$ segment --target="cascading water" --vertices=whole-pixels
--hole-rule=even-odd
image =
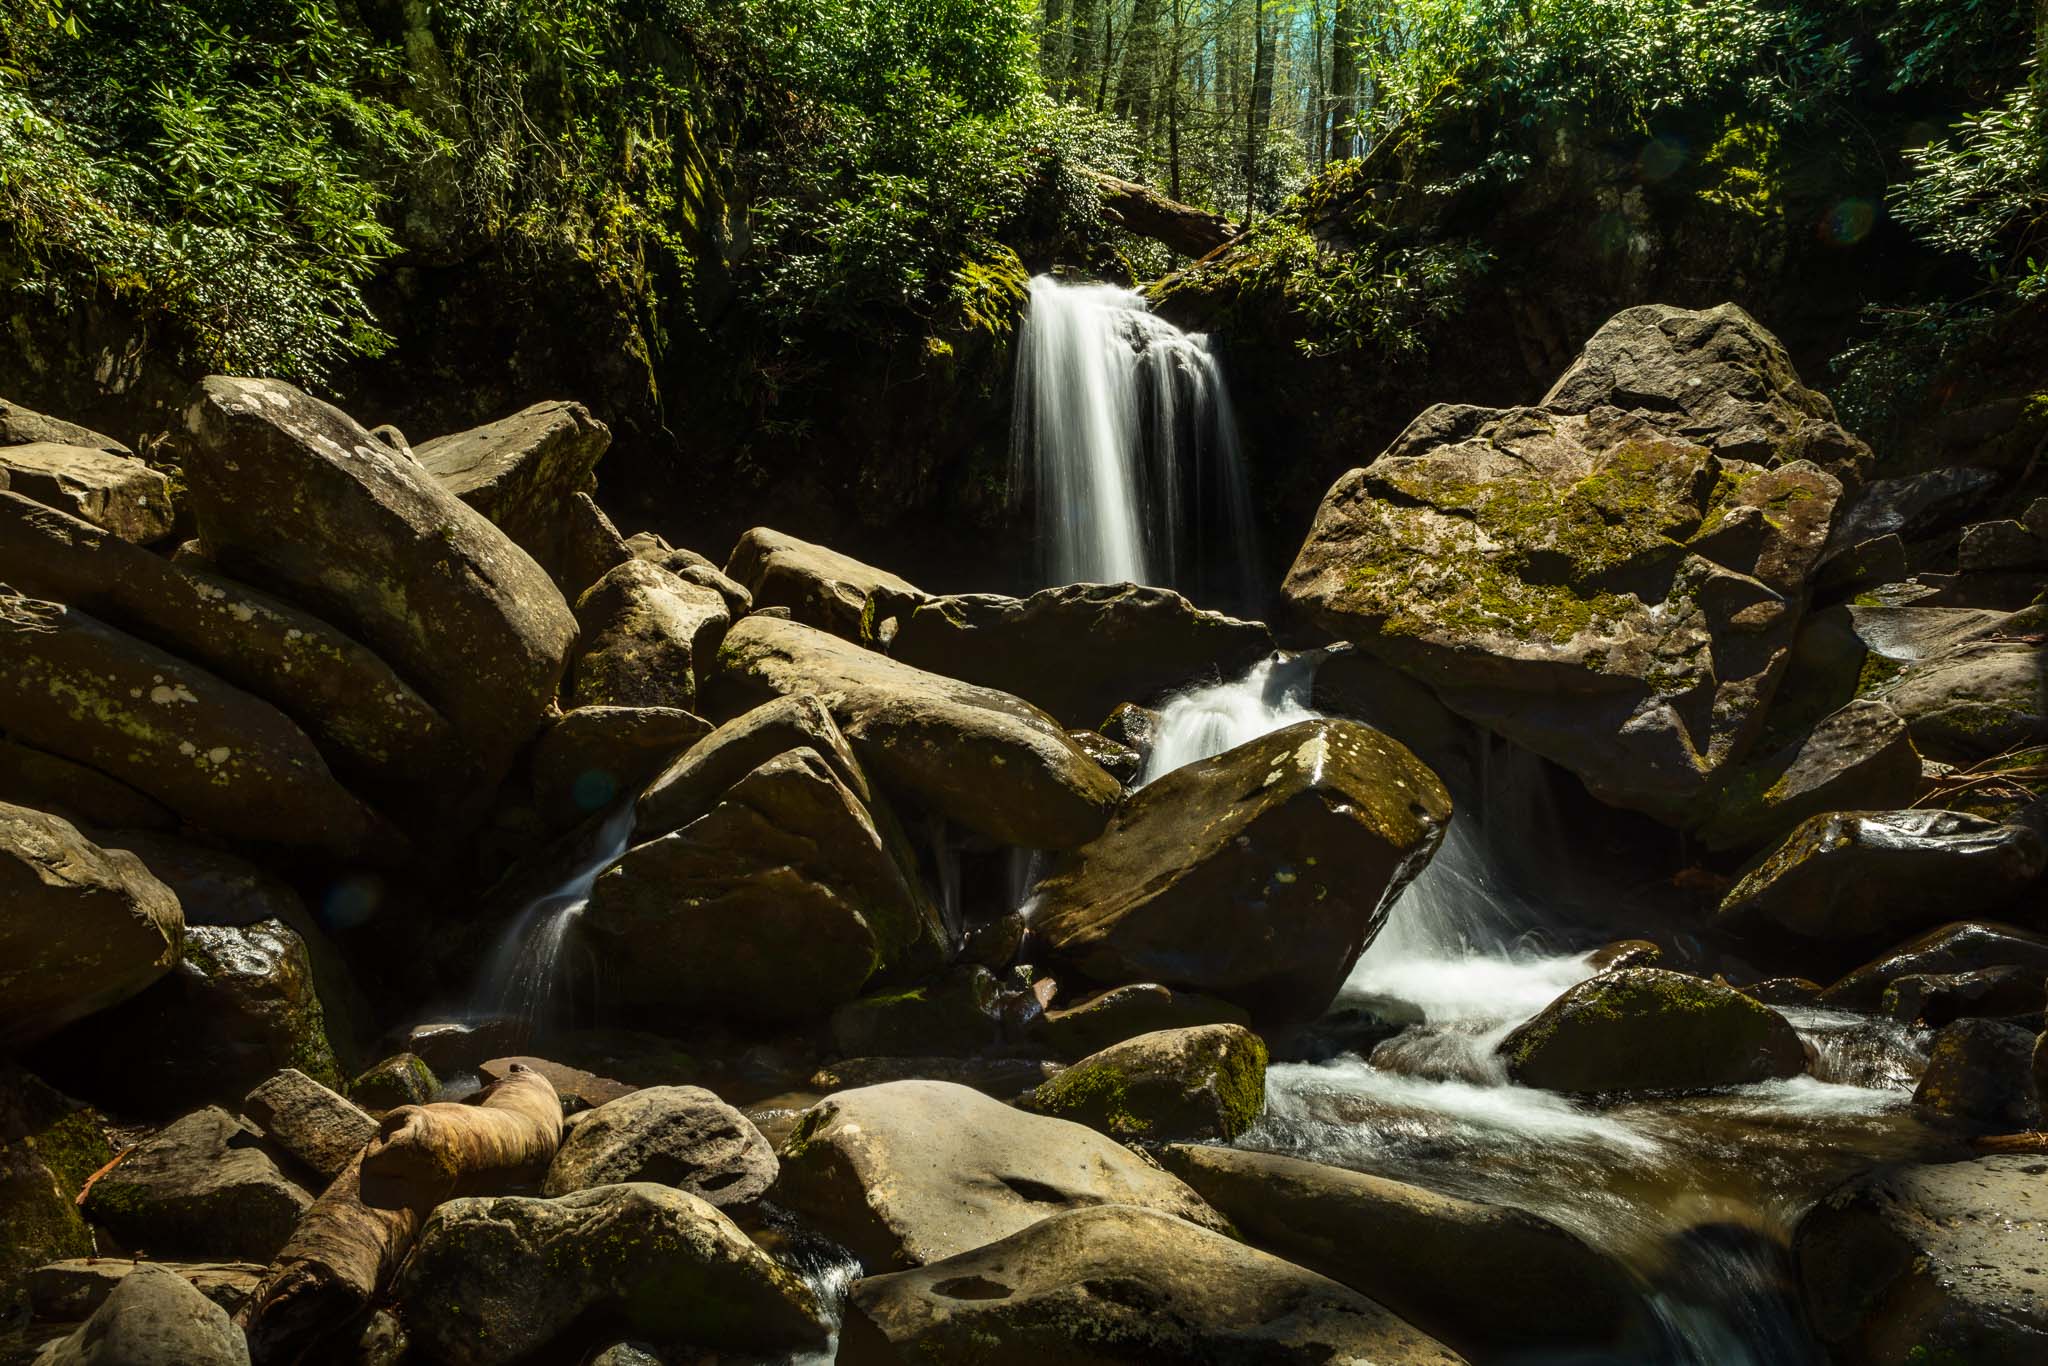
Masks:
[[[1020,339],[1012,427],[1012,497],[1033,501],[1042,569],[1047,583],[1126,581],[1180,589],[1201,601],[1240,606],[1255,601],[1257,558],[1249,498],[1226,388],[1205,336],[1185,333],[1150,313],[1142,294],[1108,285],[1067,285],[1042,275],[1033,279]]]

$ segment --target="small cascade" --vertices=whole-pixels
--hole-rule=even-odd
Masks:
[[[1012,498],[1032,500],[1044,582],[1129,582],[1180,589],[1201,601],[1245,607],[1256,600],[1258,563],[1249,496],[1227,392],[1205,336],[1185,333],[1150,313],[1142,294],[1108,285],[1068,285],[1044,275],[1033,279],[1019,345],[1012,427]]]
[[[1172,699],[1161,710],[1159,725],[1137,783],[1142,786],[1182,766],[1216,755],[1297,722],[1316,718],[1308,703],[1321,653],[1311,651],[1296,655],[1279,652],[1256,664],[1240,679],[1194,688]]]
[[[534,899],[515,917],[486,964],[473,994],[472,1014],[476,1017],[517,1020],[527,1039],[574,1015],[576,981],[565,960],[573,945],[575,929],[598,875],[623,855],[629,845],[636,809],[631,800],[621,803],[597,826],[581,859],[555,889]]]

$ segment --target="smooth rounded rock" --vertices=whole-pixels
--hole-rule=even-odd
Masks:
[[[549,1168],[542,1190],[548,1197],[622,1182],[652,1182],[681,1189],[721,1208],[755,1202],[773,1183],[779,1167],[772,1146],[744,1115],[704,1088],[688,1086],[648,1087],[606,1103],[577,1118]]]
[[[1267,1049],[1262,1039],[1240,1024],[1219,1024],[1150,1032],[1119,1043],[1080,1060],[1034,1090],[1021,1104],[1033,1112],[1076,1121],[1123,1141],[1232,1140],[1249,1128],[1264,1108]]]

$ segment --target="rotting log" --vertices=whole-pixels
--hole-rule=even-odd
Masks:
[[[1181,255],[1199,259],[1229,243],[1241,232],[1240,227],[1223,216],[1172,200],[1148,187],[1088,168],[1085,172],[1097,187],[1104,219],[1134,233],[1158,241]]]
[[[562,1138],[561,1104],[553,1085],[539,1073],[519,1065],[471,1102],[398,1107],[384,1117],[378,1131],[305,1214],[240,1316],[256,1366],[295,1361],[307,1347],[360,1313],[391,1280],[433,1206],[457,1194],[484,1193],[538,1175],[553,1156]]]

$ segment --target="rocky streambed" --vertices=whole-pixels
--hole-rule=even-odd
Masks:
[[[2048,988],[2042,621],[2048,518],[2023,469],[1946,467],[1887,477],[1754,319],[1723,309],[1633,308],[1605,325],[1540,404],[1503,411],[1439,405],[1331,490],[1264,625],[1136,584],[1062,584],[1025,598],[943,594],[765,526],[718,560],[612,524],[594,495],[608,432],[575,403],[550,403],[418,446],[279,382],[209,377],[147,454],[58,418],[0,408],[0,1360],[51,1363],[1027,1362],[2035,1363],[2048,1354],[2042,1015]]]

